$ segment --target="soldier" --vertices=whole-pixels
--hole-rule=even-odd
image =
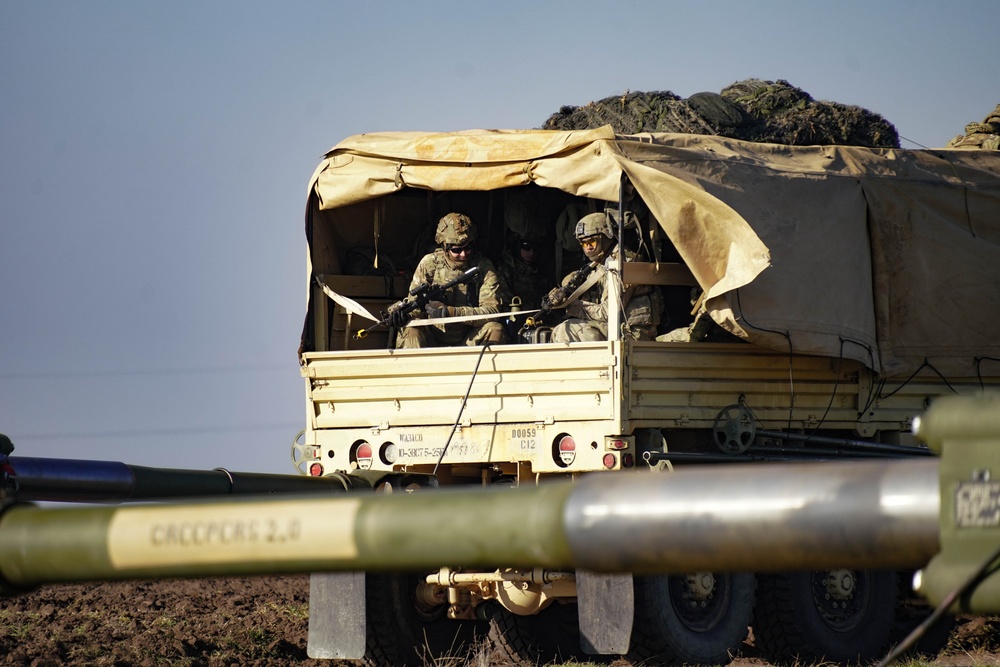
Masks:
[[[471,268],[478,267],[480,272],[474,280],[453,287],[445,296],[446,301],[429,301],[425,307],[426,315],[432,318],[487,315],[499,313],[501,300],[499,278],[491,261],[475,250],[476,229],[468,216],[450,212],[439,221],[434,239],[441,247],[423,257],[416,267],[410,287],[410,291],[423,284],[441,285],[449,282]],[[406,318],[396,317],[389,322],[400,330],[396,346],[402,348],[460,345],[480,345],[486,342],[503,343],[506,339],[502,325],[492,319],[403,328]]]
[[[607,215],[603,213],[592,213],[581,218],[575,227],[575,235],[589,261],[597,263],[593,271],[596,279],[590,287],[575,300],[565,303],[569,295],[565,286],[574,273],[563,280],[563,286],[551,290],[546,298],[556,309],[563,303],[570,318],[557,325],[552,332],[552,342],[590,341],[608,340],[608,291],[614,283],[608,280],[607,266],[612,258],[617,258],[619,253]],[[656,330],[662,308],[662,298],[657,290],[647,285],[625,285],[621,299],[624,315],[623,332],[636,340],[652,340],[656,335]]]
[[[538,309],[542,298],[547,292],[547,286],[552,284],[554,277],[546,271],[546,266],[538,261],[539,249],[536,243],[517,234],[512,233],[510,242],[504,252],[498,270],[503,285],[508,288],[512,296],[519,296],[522,309]],[[512,301],[508,297],[507,302]]]

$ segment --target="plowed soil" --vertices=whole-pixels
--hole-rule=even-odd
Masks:
[[[318,667],[332,663],[307,658],[306,651],[309,582],[307,575],[293,576],[64,585],[47,586],[27,594],[0,600],[0,664],[39,667],[62,665],[129,666],[148,667],[168,665],[219,667],[240,666],[281,667],[285,666]],[[1000,620],[989,618],[962,619],[946,650],[932,665],[1000,665]],[[744,654],[731,664],[740,667],[768,665],[754,656],[754,648],[748,644]],[[468,661],[478,667],[496,665],[485,648]],[[629,663],[619,659],[612,665],[622,667]]]

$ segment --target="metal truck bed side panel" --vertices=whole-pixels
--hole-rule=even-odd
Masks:
[[[631,343],[625,367],[625,403],[630,427],[692,428],[697,429],[712,428],[722,409],[743,401],[764,428],[857,429],[861,435],[871,435],[877,430],[909,430],[912,417],[925,409],[933,397],[953,393],[974,393],[980,390],[980,381],[974,378],[948,378],[947,382],[929,368],[913,378],[891,378],[880,385],[878,376],[854,360],[775,352],[747,343]]]

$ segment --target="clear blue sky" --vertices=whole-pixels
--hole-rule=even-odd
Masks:
[[[999,103],[1000,2],[856,1],[385,2],[105,1],[5,0],[0,9],[0,430],[13,438],[19,455],[115,460],[142,465],[289,472],[288,445],[305,420],[304,390],[296,358],[306,287],[303,218],[307,181],[323,152],[348,135],[367,131],[537,127],[563,104],[579,105],[627,90],[670,90],[684,97],[748,78],[785,79],[819,99],[863,106],[893,121],[908,146],[940,147]]]

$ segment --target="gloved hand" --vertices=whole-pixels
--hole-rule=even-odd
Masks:
[[[439,301],[429,301],[425,307],[425,312],[429,318],[439,318],[448,317],[454,315],[454,311],[453,307],[448,306]]]
[[[407,314],[403,313],[401,309],[390,309],[388,316],[388,322],[389,326],[398,329],[404,328],[409,318]]]
[[[555,287],[542,299],[542,306],[551,309],[557,309],[561,307],[567,296],[562,287]]]

